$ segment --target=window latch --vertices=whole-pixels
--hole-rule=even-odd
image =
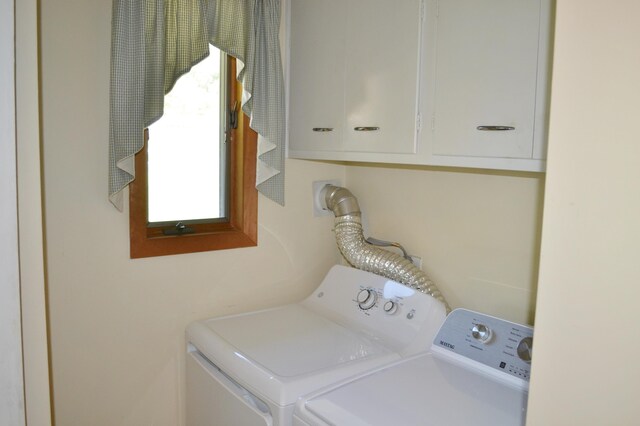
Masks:
[[[185,224],[181,222],[177,222],[174,228],[170,228],[163,230],[163,234],[166,235],[177,235],[190,234],[195,232],[193,228],[188,228]]]
[[[229,120],[230,128],[233,129],[237,129],[238,123],[238,101],[235,101],[229,113]]]

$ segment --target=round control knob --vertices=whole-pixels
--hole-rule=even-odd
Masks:
[[[359,292],[357,296],[357,300],[358,304],[361,309],[366,310],[371,309],[375,304],[377,300],[377,295],[375,291],[371,289],[364,289]]]
[[[384,304],[383,308],[385,313],[389,315],[392,315],[397,312],[398,306],[396,302],[389,300]]]
[[[520,359],[525,362],[530,363],[532,358],[532,337],[524,337],[519,343],[517,347],[517,353]]]
[[[472,331],[471,329],[473,338],[484,344],[489,343],[493,335],[493,334],[490,328],[482,324],[474,324]]]

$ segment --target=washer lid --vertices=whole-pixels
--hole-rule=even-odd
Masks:
[[[296,411],[297,416],[313,426],[331,424],[358,426],[378,426],[394,424],[408,426],[446,425],[450,426],[475,425],[479,426],[524,425],[526,413],[527,395],[524,391],[510,387],[470,370],[433,357],[430,353],[405,361],[362,378],[311,397],[306,401],[299,401]]]
[[[281,405],[293,404],[297,397],[348,377],[399,359],[399,355],[364,335],[346,328],[298,304],[294,304],[268,310],[195,322],[187,328],[188,341],[212,362],[243,385]]]

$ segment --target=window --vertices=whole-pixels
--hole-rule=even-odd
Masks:
[[[175,228],[177,222],[184,224],[188,221],[213,220],[227,217],[227,169],[228,155],[227,131],[228,97],[226,87],[226,55],[211,46],[211,54],[178,79],[171,91],[164,98],[164,115],[149,127],[149,139],[147,145],[148,221],[156,227],[170,226]]]
[[[220,55],[220,84],[213,78],[206,82],[195,81],[204,92],[209,91],[209,104],[215,112],[206,119],[218,123],[208,130],[199,129],[188,120],[189,130],[173,136],[170,123],[164,117],[145,131],[145,146],[135,157],[137,179],[130,185],[130,258],[137,258],[253,246],[257,245],[257,192],[255,188],[255,172],[257,135],[248,125],[248,120],[238,107],[242,94],[242,88],[235,78],[235,59]],[[214,172],[208,175],[198,174],[188,183],[177,178],[188,174],[181,164],[188,169],[203,169]],[[162,144],[168,148],[169,169],[163,169],[154,162],[162,153]],[[201,108],[188,104],[180,107],[189,112],[189,116],[201,114]],[[204,141],[210,152],[202,155],[197,145]],[[193,92],[186,94],[190,102],[194,102],[196,97]],[[181,209],[192,201],[196,201],[187,212]],[[214,50],[210,56],[215,63],[218,56]],[[169,180],[162,183],[162,177],[170,176]],[[162,141],[163,136],[169,136],[169,141]],[[206,165],[201,165],[202,158],[206,158]],[[149,162],[150,150],[154,161]],[[177,187],[170,190],[169,185]]]

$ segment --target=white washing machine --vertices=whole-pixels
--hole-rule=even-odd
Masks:
[[[187,426],[216,426],[291,425],[295,403],[299,397],[328,385],[413,355],[429,350],[430,343],[446,316],[444,305],[432,297],[385,278],[359,270],[337,265],[332,268],[318,288],[302,302],[261,311],[194,322],[187,327]]]
[[[533,331],[531,328],[467,310],[457,309],[449,315],[434,340],[431,351],[401,361],[339,384],[335,384],[300,399],[295,407],[294,426],[390,426],[512,426],[525,424]]]

